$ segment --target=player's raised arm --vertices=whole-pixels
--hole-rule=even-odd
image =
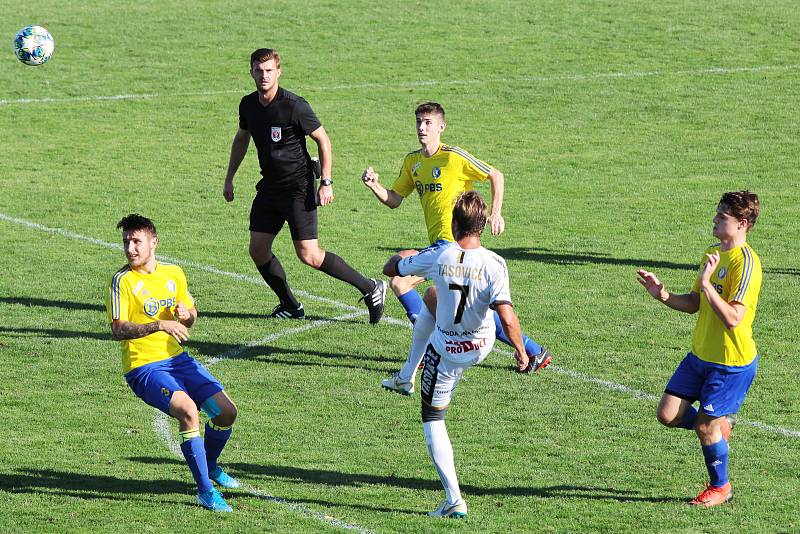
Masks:
[[[666,290],[663,283],[657,278],[655,274],[642,269],[637,270],[637,280],[648,292],[652,297],[669,307],[676,310],[691,314],[696,313],[699,308],[700,298],[698,294],[693,291],[686,294],[673,294]]]
[[[487,219],[487,223],[490,227],[492,235],[498,235],[504,232],[505,223],[501,213],[503,204],[504,194],[504,175],[498,169],[494,169],[487,175],[491,185],[492,203],[491,213]]]
[[[233,139],[229,161],[223,188],[223,195],[226,201],[231,202],[234,198],[234,191],[233,180],[236,173],[247,152],[251,136],[249,131],[239,127]]]
[[[374,171],[372,167],[368,167],[362,174],[362,181],[365,186],[369,188],[380,202],[392,209],[396,208],[403,202],[403,197],[391,189],[387,190],[379,181],[379,174]]]

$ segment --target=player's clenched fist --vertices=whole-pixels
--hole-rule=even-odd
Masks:
[[[362,181],[366,184],[376,183],[379,177],[378,173],[374,172],[373,167],[368,167],[362,175]]]

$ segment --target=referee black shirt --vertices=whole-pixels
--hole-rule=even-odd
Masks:
[[[256,185],[257,191],[305,191],[313,187],[313,174],[306,145],[306,136],[320,127],[321,123],[305,99],[279,87],[275,98],[265,107],[259,101],[258,92],[254,92],[243,97],[239,106],[239,128],[249,131],[257,149],[262,178]]]

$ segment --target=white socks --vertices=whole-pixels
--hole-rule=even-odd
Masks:
[[[444,420],[423,422],[423,426],[427,447],[447,496],[447,500],[449,504],[454,504],[462,499],[455,469],[453,451]]]
[[[414,324],[412,334],[412,341],[406,361],[398,375],[401,380],[413,382],[419,365],[423,358],[429,339],[435,327],[435,320],[426,306],[423,307]]]

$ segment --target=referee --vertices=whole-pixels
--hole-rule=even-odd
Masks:
[[[330,140],[324,128],[306,100],[280,87],[278,82],[282,72],[279,51],[267,48],[254,50],[250,58],[251,74],[257,90],[243,97],[239,106],[239,126],[232,143],[231,152],[222,194],[228,203],[234,200],[233,179],[247,151],[251,137],[256,147],[262,178],[256,185],[257,192],[250,211],[250,234],[249,253],[261,275],[280,300],[269,317],[299,319],[304,317],[304,308],[292,292],[280,261],[272,252],[272,243],[284,224],[288,223],[297,256],[303,263],[350,284],[359,290],[369,312],[369,322],[376,325],[383,313],[387,285],[383,281],[365,278],[334,253],[322,249],[318,243],[317,205],[326,206],[334,200],[331,175],[332,153]],[[306,147],[306,136],[310,136],[318,146],[320,169],[316,169]],[[315,171],[321,174],[320,186],[315,192]]]

